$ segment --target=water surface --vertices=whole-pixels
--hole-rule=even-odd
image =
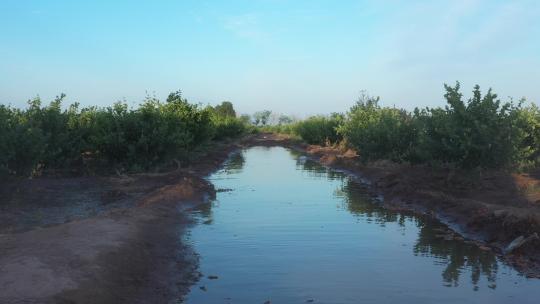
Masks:
[[[256,147],[233,155],[224,169],[211,176],[211,180],[220,191],[214,204],[198,211],[196,216],[200,224],[195,226],[187,237],[200,257],[200,270],[203,276],[187,296],[185,303],[315,303],[537,303],[540,296],[540,280],[525,278],[503,263],[494,255],[462,241],[440,239],[443,226],[432,220],[385,210],[373,199],[367,195],[364,187],[353,179],[341,173],[321,166],[283,148]]]

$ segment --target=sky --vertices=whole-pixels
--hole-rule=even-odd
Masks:
[[[491,86],[502,99],[526,97],[529,101],[540,102],[540,1],[453,0],[449,1],[257,0],[233,1],[110,1],[0,0],[0,103],[24,108],[27,100],[38,95],[47,102],[61,93],[67,94],[67,102],[79,102],[83,105],[107,106],[121,99],[136,106],[149,94],[165,99],[169,92],[180,90],[190,102],[214,105],[224,100],[232,101],[240,114],[266,109],[298,116],[345,111],[353,104],[363,89],[381,98],[382,105],[406,108],[444,106],[444,83],[452,84],[459,79],[466,97],[477,83],[485,90]]]

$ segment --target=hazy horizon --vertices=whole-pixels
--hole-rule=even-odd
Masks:
[[[24,108],[27,100],[39,94],[46,103],[62,92],[67,94],[67,102],[104,106],[123,99],[134,105],[142,101],[147,93],[163,99],[171,92],[180,89],[190,102],[214,105],[224,100],[233,101],[238,113],[250,113],[264,109],[301,116],[312,114],[346,111],[354,102],[362,89],[381,97],[382,105],[407,108],[444,105],[443,83],[453,84],[457,80],[462,83],[462,92],[469,96],[474,84],[479,84],[484,92],[490,87],[503,99],[526,97],[529,101],[540,102],[540,92],[537,86],[540,75],[540,5],[535,1],[448,1],[443,3],[394,1],[305,1],[259,0],[255,1],[166,1],[157,3],[133,3],[129,1],[75,3],[68,1],[3,1],[0,5],[0,71],[0,103]]]

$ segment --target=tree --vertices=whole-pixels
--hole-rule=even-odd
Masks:
[[[233,104],[229,101],[223,101],[221,104],[214,107],[215,112],[219,115],[225,117],[236,117],[236,113],[234,109]]]
[[[240,120],[246,124],[250,124],[251,122],[251,116],[248,114],[243,114],[240,116]]]
[[[264,110],[262,111],[261,111],[254,113],[253,117],[255,126],[256,125],[259,125],[266,126],[270,117],[271,113],[272,112],[268,110]]]
[[[188,102],[186,100],[182,98],[182,92],[179,90],[175,92],[171,92],[168,96],[166,100],[167,103],[180,102],[180,103],[184,102]]]
[[[293,121],[293,120],[290,116],[284,115],[280,115],[278,119],[278,124],[281,125],[291,124]]]

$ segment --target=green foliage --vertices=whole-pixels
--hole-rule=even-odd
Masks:
[[[247,114],[242,114],[239,118],[242,122],[246,124],[250,124],[251,122],[251,116]]]
[[[295,134],[294,131],[294,124],[279,124],[275,125],[268,125],[260,127],[256,129],[263,132],[270,132],[280,134],[287,134],[291,135]]]
[[[235,111],[232,103],[228,101],[223,101],[221,104],[214,107],[215,112],[220,116],[227,117],[236,117],[236,113]]]
[[[508,103],[501,104],[496,95],[490,89],[483,97],[478,85],[474,87],[473,97],[466,102],[463,101],[462,95],[459,91],[460,86],[457,82],[454,87],[445,85],[446,92],[445,97],[448,104],[445,108],[427,109],[423,111],[415,111],[415,115],[423,131],[421,143],[417,148],[432,160],[444,163],[452,163],[464,168],[482,167],[487,168],[498,168],[505,167],[519,160],[521,145],[523,140],[520,130],[517,126],[517,114],[520,110],[519,106]]]
[[[272,111],[266,110],[262,110],[264,111],[260,111],[253,114],[253,124],[257,126],[266,126],[270,118],[271,112]]]
[[[516,145],[515,158],[514,162],[518,164],[521,170],[533,167],[537,167],[540,163],[540,109],[535,104],[531,104],[526,107],[518,107],[514,108],[511,114],[512,124],[515,129],[516,134],[513,134]],[[520,106],[526,102],[526,99],[521,99],[518,104]]]
[[[174,96],[170,95],[165,104],[154,98],[147,98],[139,108],[134,110],[129,110],[127,104],[119,102],[110,107],[97,112],[95,118],[95,129],[92,133],[91,142],[93,147],[99,158],[117,166],[135,170],[146,169],[168,159],[185,156],[189,152],[199,145],[209,140],[213,134],[213,127],[209,111],[200,109],[195,105],[190,104],[179,95]]]
[[[337,142],[342,139],[341,135],[337,133],[337,129],[342,123],[344,118],[342,114],[335,113],[330,116],[313,116],[297,123],[292,128],[293,132],[302,138],[302,139],[311,144],[315,144],[324,145],[329,143],[332,144]]]
[[[362,157],[367,160],[380,159],[389,159],[395,161],[402,161],[410,158],[417,140],[417,131],[411,115],[404,110],[392,108],[380,107],[378,103],[380,97],[372,97],[363,93],[360,98],[347,114],[347,118],[344,123],[338,129],[339,133],[345,137],[350,145],[357,149]]]
[[[1,149],[0,168],[1,172],[5,174],[10,173],[21,173],[31,171],[37,164],[38,159],[43,153],[45,149],[45,138],[41,130],[32,126],[34,125],[28,118],[35,114],[30,111],[25,112],[1,105],[0,108],[0,126],[3,132],[0,132],[0,145]],[[32,100],[32,105],[39,105],[39,99]]]
[[[324,145],[344,141],[357,150],[364,160],[388,159],[399,162],[437,163],[467,168],[530,168],[540,164],[540,110],[534,104],[522,108],[523,101],[502,103],[490,89],[484,96],[476,85],[471,99],[464,101],[459,85],[445,86],[447,106],[443,108],[416,109],[413,113],[400,109],[379,106],[379,98],[363,94],[346,115],[314,116],[299,122],[294,122],[292,117],[280,115],[275,126],[269,124],[271,112],[266,110],[237,118],[232,102],[224,102],[217,106],[204,108],[190,103],[183,98],[180,91],[171,93],[165,103],[149,96],[138,108],[130,108],[124,101],[105,108],[91,107],[81,108],[75,103],[63,109],[63,94],[44,107],[39,97],[29,100],[27,109],[20,109],[0,104],[0,175],[8,174],[26,176],[35,174],[44,169],[85,168],[92,165],[134,171],[145,170],[173,159],[186,159],[191,152],[209,141],[229,138],[260,130],[297,135],[308,143]]]
[[[80,109],[78,104],[73,104],[62,111],[62,102],[64,95],[59,96],[47,106],[42,107],[39,97],[31,100],[27,109],[23,110],[0,105],[0,148],[3,152],[0,156],[0,174],[10,174],[27,176],[34,174],[36,170],[81,167],[87,158],[95,160],[93,164],[133,171],[145,170],[172,159],[185,159],[189,153],[210,140],[241,135],[244,131],[245,124],[234,117],[217,115],[214,111],[191,104],[183,99],[180,92],[174,92],[169,95],[165,103],[149,96],[138,108],[130,109],[125,102],[117,102],[113,106],[104,108],[91,107]]]
[[[238,118],[228,116],[224,117],[218,116],[214,116],[212,121],[214,125],[215,129],[214,139],[218,139],[231,138],[238,136],[240,134],[246,133],[248,126],[247,124]]]
[[[294,119],[292,117],[285,115],[280,115],[278,119],[278,125],[288,125],[293,123]]]
[[[213,139],[221,139],[230,138],[246,133],[249,123],[249,118],[237,118],[236,115],[236,111],[235,111],[232,103],[228,101],[224,101],[219,105],[215,107],[209,107],[212,113],[212,120],[215,130]]]
[[[398,162],[427,163],[449,165],[468,169],[473,168],[530,168],[538,165],[540,161],[540,110],[534,105],[523,108],[524,99],[517,104],[512,102],[502,103],[490,89],[483,96],[478,85],[474,87],[473,97],[464,101],[457,82],[455,86],[445,85],[447,106],[443,108],[416,109],[412,114],[406,110],[379,106],[379,98],[363,94],[342,120],[337,119],[337,124],[328,123],[328,118],[322,116],[312,117],[295,125],[293,130],[308,143],[323,144],[343,139],[349,145],[356,149],[363,160],[389,159]],[[337,137],[331,132],[337,130]]]

